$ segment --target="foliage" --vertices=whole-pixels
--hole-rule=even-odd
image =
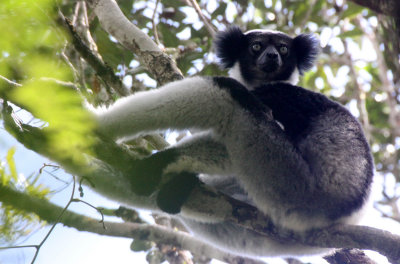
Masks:
[[[66,159],[72,159],[79,162],[83,162],[82,152],[90,147],[91,143],[87,136],[92,129],[90,117],[82,108],[82,99],[75,90],[62,84],[73,79],[70,71],[61,59],[64,44],[67,39],[63,31],[56,25],[56,14],[53,1],[49,0],[33,1],[5,1],[0,7],[0,31],[9,37],[0,39],[0,49],[2,53],[0,57],[0,75],[4,76],[19,83],[20,87],[11,86],[4,82],[0,83],[0,93],[16,104],[31,112],[35,117],[45,121],[43,125],[47,134],[47,147],[53,155],[60,156]]]
[[[38,227],[39,218],[33,214],[29,214],[21,210],[16,209],[11,206],[2,204],[0,202],[0,234],[2,234],[0,241],[1,244],[14,241],[18,238],[27,235]],[[36,184],[41,174],[32,175],[26,178],[22,175],[18,175],[18,174],[14,158],[15,148],[11,148],[8,152],[5,161],[0,163],[0,185],[23,191],[34,197],[43,198],[47,198],[51,190],[45,186]]]

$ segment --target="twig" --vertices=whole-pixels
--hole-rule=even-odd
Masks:
[[[393,136],[400,136],[400,131],[397,120],[398,111],[396,111],[397,107],[397,104],[395,96],[395,88],[393,84],[387,76],[388,69],[386,64],[385,59],[379,47],[379,42],[375,33],[374,30],[367,30],[363,24],[361,20],[362,19],[359,15],[355,20],[357,26],[362,29],[364,33],[372,44],[374,49],[377,56],[377,67],[380,81],[383,82],[381,86],[383,91],[387,93],[387,104],[390,109],[388,112],[389,117],[389,121],[391,132]]]
[[[104,221],[104,215],[102,211],[103,210],[102,208],[98,208],[87,202],[80,199],[75,198],[74,200],[73,198],[73,202],[80,202],[85,204],[99,212],[101,216],[101,221],[100,219],[99,223],[102,223],[104,229],[106,229]]]
[[[309,4],[308,9],[302,20],[300,28],[304,28],[306,23],[309,21],[309,18],[312,12],[317,1],[315,0],[311,0]]]
[[[46,77],[40,77],[42,78],[38,78],[42,81],[49,82],[53,82],[58,85],[64,86],[65,87],[69,87],[74,89],[78,91],[79,91],[79,90],[75,83],[62,81],[54,78]]]
[[[203,14],[200,7],[197,2],[196,0],[186,0],[187,3],[193,7],[200,18],[203,22],[207,29],[209,33],[212,37],[216,34],[216,31],[214,27],[210,22]]]
[[[39,245],[35,246],[36,250],[35,254],[32,260],[31,264],[33,264],[35,261],[41,248],[46,241],[47,240],[57,224],[59,223],[62,217],[67,210],[70,205],[73,201],[73,199],[75,192],[75,184],[76,186],[75,176],[71,176],[73,177],[73,185],[71,194],[70,199],[66,206],[63,209],[50,229],[44,238],[40,243]]]
[[[155,22],[155,18],[157,11],[158,5],[160,0],[156,0],[156,1],[153,14],[152,18],[152,22],[153,30],[155,41],[158,44],[156,45],[160,45],[160,43],[158,33],[157,26]]]
[[[0,79],[4,80],[5,81],[11,85],[21,87],[19,86],[23,86],[22,85],[13,81],[12,81],[1,75],[0,74]]]
[[[355,86],[355,91],[357,98],[356,97],[357,100],[358,108],[360,112],[360,119],[367,139],[370,143],[371,138],[370,125],[369,121],[368,112],[366,108],[366,94],[362,87],[362,85],[359,81],[358,74],[355,67],[354,63],[352,60],[351,55],[349,49],[349,43],[346,39],[344,42],[344,47],[346,56],[348,60],[348,65],[350,69],[351,77],[352,75],[356,88]]]
[[[60,170],[60,166],[56,165],[48,164],[44,163],[42,167],[39,169],[39,172],[41,175],[45,167],[52,167],[58,170],[59,168]],[[56,178],[59,180],[62,180],[60,179]]]

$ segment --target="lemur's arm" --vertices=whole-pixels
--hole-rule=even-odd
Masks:
[[[99,122],[99,127],[103,133],[114,138],[133,137],[156,131],[164,131],[168,129],[199,129],[206,130],[210,129],[218,131],[225,130],[230,121],[229,117],[233,116],[235,110],[234,101],[230,95],[228,90],[222,88],[215,84],[213,78],[193,77],[168,84],[160,89],[136,93],[136,94],[119,100],[107,110],[98,110],[96,115]]]

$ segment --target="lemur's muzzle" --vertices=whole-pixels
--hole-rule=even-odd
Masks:
[[[268,72],[272,72],[277,71],[282,64],[282,59],[281,61],[280,55],[276,49],[273,45],[271,45],[266,47],[266,49],[262,52],[257,60],[257,67],[262,71]]]

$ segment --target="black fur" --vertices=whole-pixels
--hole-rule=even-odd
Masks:
[[[228,90],[233,99],[241,105],[245,109],[249,111],[256,119],[261,120],[266,119],[266,114],[270,114],[269,112],[269,108],[265,107],[257,97],[253,96],[241,83],[234,79],[227,77],[213,77],[213,82],[220,88]]]
[[[182,172],[178,173],[168,174],[172,179],[164,184],[162,186],[157,196],[157,204],[162,211],[172,214],[176,214],[180,212],[182,206],[189,196],[195,186],[200,183],[199,179],[197,178],[197,174],[188,172]]]
[[[349,145],[349,148],[359,148],[361,153],[365,153],[366,162],[364,170],[365,174],[364,188],[354,190],[355,194],[347,199],[334,201],[329,199],[326,195],[317,191],[313,195],[318,203],[326,206],[321,206],[320,210],[331,219],[335,220],[343,216],[349,215],[364,204],[369,192],[369,187],[372,181],[373,173],[373,161],[368,144],[363,134],[361,126],[348,110],[339,104],[329,99],[324,95],[307,90],[301,87],[283,83],[277,84],[269,84],[258,87],[252,93],[266,105],[271,108],[273,117],[284,126],[285,133],[296,148],[301,143],[313,129],[313,120],[323,115],[329,110],[334,110],[338,118],[353,124],[352,130],[347,132],[355,136],[352,140],[347,143],[351,144],[357,142],[356,146]]]
[[[176,161],[180,154],[176,150],[171,148],[161,152],[152,155],[145,159],[139,160],[136,161],[129,170],[131,187],[132,191],[140,195],[149,195],[155,191],[161,181],[161,176],[165,168],[170,164]]]
[[[284,83],[280,83],[278,84],[268,84],[257,87],[254,91],[250,92],[257,98],[270,107],[272,111],[273,117],[277,120],[284,126],[285,132],[293,142],[298,141],[299,137],[304,137],[304,134],[313,118],[324,113],[329,108],[334,108],[338,110],[343,108],[338,104],[330,100],[324,95],[310,91],[300,87]]]
[[[226,30],[218,33],[214,41],[214,44],[217,57],[220,59],[220,64],[224,69],[229,68],[233,66],[244,49],[245,49],[246,43],[243,33],[240,28],[236,26],[232,26]]]
[[[302,74],[307,71],[313,66],[316,59],[320,51],[319,42],[314,35],[310,34],[302,34],[294,38],[293,42],[293,46],[295,53],[297,57],[297,66],[299,70],[300,74]]]

